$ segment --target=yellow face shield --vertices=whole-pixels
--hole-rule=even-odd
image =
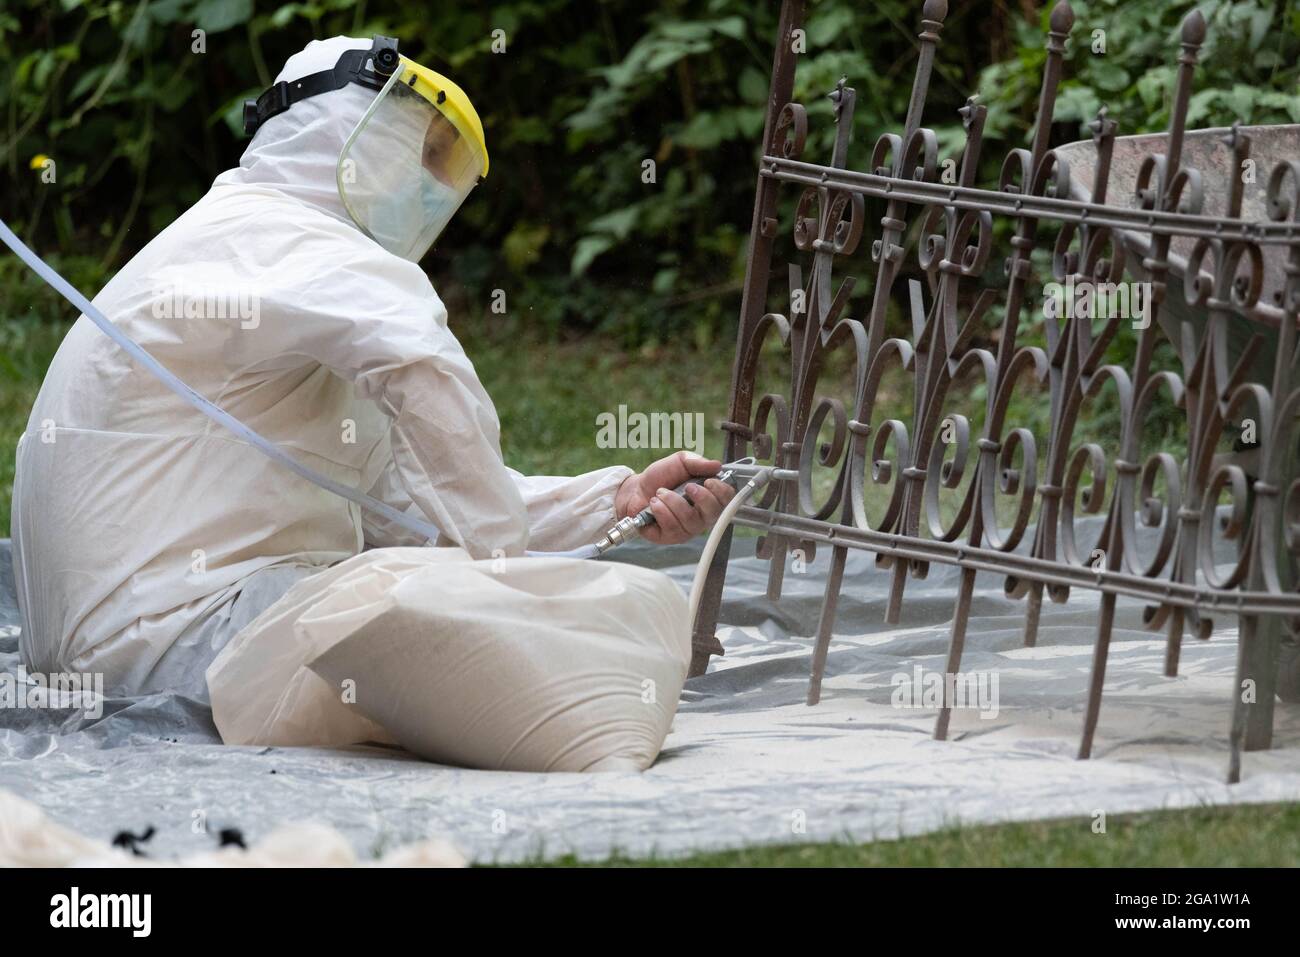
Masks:
[[[347,140],[339,156],[337,170],[338,191],[350,216],[365,233],[397,256],[416,262],[425,255],[477,182],[488,172],[488,160],[481,122],[465,94],[450,80],[401,56],[396,67]]]

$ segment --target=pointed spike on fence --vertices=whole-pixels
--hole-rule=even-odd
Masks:
[[[921,31],[918,35],[920,45],[902,140],[905,145],[920,126],[921,118],[927,95],[936,48],[948,9],[947,0],[928,0],[923,4]],[[896,159],[895,174],[901,168]]]
[[[1181,31],[1181,50],[1178,56],[1178,69],[1169,121],[1169,136],[1166,150],[1168,179],[1161,189],[1166,190],[1180,169],[1183,141],[1195,67],[1197,63],[1200,47],[1206,36],[1206,21],[1200,11],[1195,9],[1183,19]]]
[[[1065,0],[1061,0],[1054,6],[1049,19],[1050,29],[1054,32],[1067,34],[1071,31],[1075,21],[1075,14],[1070,4]]]
[[[1088,128],[1091,132],[1094,139],[1099,139],[1114,132],[1116,125],[1115,121],[1109,119],[1108,114],[1108,109],[1104,104],[1098,110],[1093,120],[1088,124]]]
[[[1067,0],[1062,0],[1053,9],[1049,18],[1049,29],[1046,42],[1047,60],[1043,70],[1037,108],[1030,149],[1032,169],[1036,171],[1047,149],[1058,86],[1061,78],[1063,58],[1067,39],[1075,21],[1074,13]]]
[[[1204,17],[1199,9],[1193,9],[1183,20],[1181,31],[1182,43],[1197,46],[1201,45],[1206,37],[1207,25]]]
[[[922,14],[924,19],[940,22],[944,21],[948,12],[948,5],[946,0],[926,0],[923,6]]]

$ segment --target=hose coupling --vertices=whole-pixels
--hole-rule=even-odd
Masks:
[[[595,545],[598,556],[616,547],[640,537],[645,527],[649,524],[645,519],[645,512],[618,520],[609,530]]]

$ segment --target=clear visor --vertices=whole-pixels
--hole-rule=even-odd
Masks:
[[[401,63],[357,125],[341,151],[337,168],[338,189],[346,210],[361,229],[392,253],[417,263],[430,248],[478,180],[485,161],[480,151],[436,105],[401,81],[407,71]]]

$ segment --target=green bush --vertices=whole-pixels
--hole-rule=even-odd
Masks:
[[[58,253],[90,291],[204,191],[215,175],[237,162],[244,141],[238,131],[241,101],[266,86],[286,57],[313,37],[383,33],[400,36],[405,51],[456,78],[478,104],[486,123],[494,170],[425,263],[447,299],[468,314],[551,335],[601,329],[631,343],[679,339],[708,344],[735,320],[753,198],[755,163],[779,4],[742,0],[515,0],[488,5],[322,0],[265,5],[246,0],[11,0],[0,12],[0,101],[6,105],[0,160],[13,187],[0,193],[0,213],[44,252]],[[900,126],[910,93],[921,2],[812,1],[796,93],[811,113],[810,157],[825,157],[832,132],[826,93],[844,75],[860,91],[852,163],[862,167],[878,134]],[[1178,21],[1193,5],[1185,0],[1081,0],[1053,136],[1070,140],[1103,102],[1126,133],[1160,128],[1167,117]],[[1034,114],[1047,10],[1026,19],[1022,6],[951,1],[926,116],[950,156],[961,144],[956,110],[974,90],[990,108],[983,179],[990,182],[1008,148],[1023,144]],[[1204,0],[1211,27],[1191,111],[1193,124],[1299,121],[1300,10],[1293,4]],[[62,309],[22,280],[2,305],[18,311]],[[506,318],[486,310],[493,289],[506,290]],[[55,161],[56,182],[42,183],[39,165],[46,156]],[[655,161],[655,183],[642,181],[645,161]],[[1105,31],[1105,55],[1092,52],[1098,29]]]

